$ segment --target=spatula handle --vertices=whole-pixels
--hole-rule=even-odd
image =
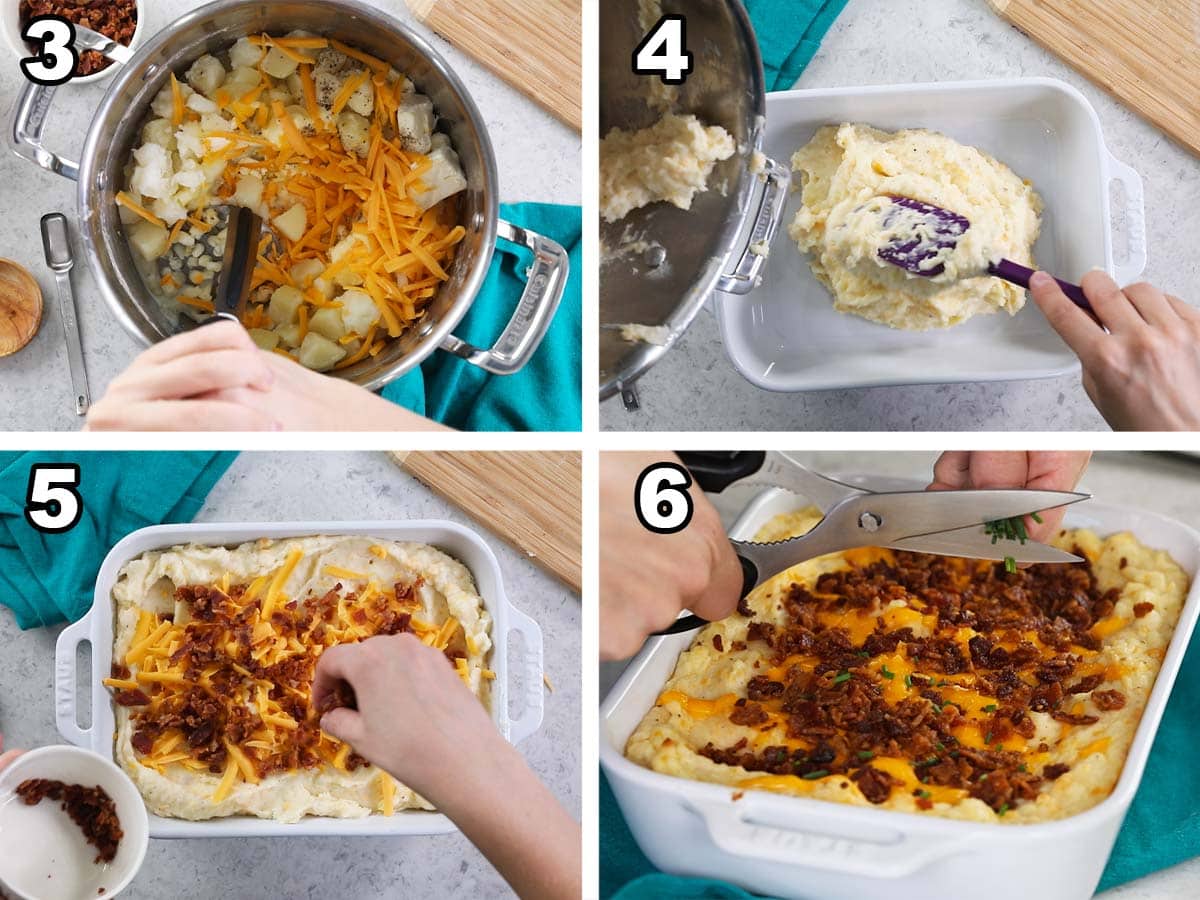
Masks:
[[[1007,259],[1002,259],[989,265],[989,273],[995,276],[1025,288],[1029,288],[1029,280],[1036,271]],[[1056,278],[1055,280],[1068,298],[1072,300],[1075,304],[1088,313],[1092,312],[1090,304],[1080,286]]]

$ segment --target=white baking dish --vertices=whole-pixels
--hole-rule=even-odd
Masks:
[[[111,697],[101,680],[110,673],[114,630],[111,590],[123,564],[145,552],[190,542],[231,546],[262,538],[286,538],[320,534],[373,536],[383,539],[426,543],[437,547],[465,564],[472,574],[483,602],[492,618],[490,667],[497,675],[491,683],[491,710],[497,729],[514,744],[535,732],[543,719],[543,646],[538,624],[510,604],[506,596],[498,563],[489,546],[476,532],[446,520],[415,520],[399,522],[209,523],[152,526],[133,532],[117,543],[107,555],[97,576],[93,606],[89,613],[61,633],[56,646],[55,709],[58,730],[66,740],[112,760],[115,725]],[[292,825],[249,816],[237,816],[194,822],[150,815],[150,835],[159,838],[276,836],[363,836],[437,834],[455,830],[453,823],[439,812],[401,811],[390,817],[375,815],[358,819],[307,817]],[[79,727],[76,665],[77,647],[86,642],[91,644],[90,728]],[[519,675],[511,682],[507,639],[516,632],[525,642]],[[510,715],[509,694],[519,690],[523,700],[518,717]]]
[[[631,831],[645,854],[660,870],[676,874],[725,879],[770,896],[816,900],[861,900],[885,896],[892,900],[927,900],[932,897],[970,897],[975,900],[1083,900],[1092,896],[1126,812],[1136,792],[1162,714],[1200,610],[1200,532],[1163,516],[1089,503],[1068,511],[1066,527],[1088,527],[1104,534],[1128,529],[1149,546],[1167,550],[1192,578],[1192,586],[1115,789],[1102,803],[1076,816],[1045,824],[1005,825],[963,822],[749,790],[735,802],[732,788],[659,774],[628,761],[621,753],[629,737],[655,700],[694,633],[652,639],[632,662],[601,706],[600,760]],[[750,539],[765,520],[805,504],[786,491],[770,490],[752,502],[730,533],[733,538]]]
[[[888,130],[917,127],[931,128],[992,155],[1032,182],[1045,201],[1042,231],[1034,251],[1038,266],[1075,283],[1089,268],[1103,267],[1123,285],[1137,279],[1146,265],[1146,249],[1142,183],[1138,173],[1112,156],[1106,148],[1096,112],[1078,89],[1048,77],[967,82],[801,90],[767,95],[767,128],[763,151],[773,159],[788,160],[821,126],[846,122],[865,123]],[[804,256],[782,227],[772,244],[762,284],[748,296],[714,295],[726,352],[735,367],[756,386],[778,392],[886,385],[1024,379],[1061,375],[1078,369],[1078,362],[1031,301],[1014,318],[1005,313],[977,317],[953,328],[922,332],[901,331],[834,311],[829,291],[815,279]],[[1114,180],[1124,187],[1128,253],[1115,262],[1109,189]],[[801,201],[799,192],[790,196],[783,222],[790,224]]]

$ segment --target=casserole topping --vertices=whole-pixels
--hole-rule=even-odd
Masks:
[[[458,245],[464,237],[456,196],[468,186],[448,135],[434,131],[438,119],[431,100],[387,63],[333,39],[295,32],[287,36],[259,35],[243,38],[218,55],[203,55],[178,79],[175,74],[155,98],[128,169],[127,187],[117,198],[135,258],[148,288],[168,310],[202,320],[213,312],[213,285],[224,251],[227,218],[217,207],[232,205],[255,210],[264,220],[264,229],[243,321],[258,344],[321,371],[345,367],[380,354],[387,344],[421,321],[432,298],[449,278]]]
[[[1059,541],[1089,561],[1078,565],[1041,565],[1009,572],[1003,564],[871,548],[822,557],[775,577],[744,601],[737,615],[702,631],[627,747],[630,757],[658,769],[746,787],[873,804],[976,818],[1031,821],[1063,806],[1092,805],[1111,789],[1182,602],[1187,580],[1168,557],[1143,548],[1127,535],[1106,540],[1078,531]],[[1064,793],[1041,803],[1061,778]]]
[[[171,585],[170,609],[131,609],[108,685],[128,739],[127,770],[153,773],[188,785],[204,783],[203,805],[212,816],[243,787],[266,787],[296,775],[335,780],[366,770],[378,798],[371,806],[388,816],[397,808],[397,786],[388,774],[374,769],[349,746],[320,730],[322,712],[310,706],[313,672],[321,653],[330,646],[408,631],[441,652],[475,692],[494,675],[481,664],[488,645],[485,615],[472,605],[461,620],[430,582],[442,577],[398,570],[391,555],[412,547],[445,557],[424,545],[374,544],[354,563],[367,571],[358,571],[332,562],[328,549],[276,544],[274,557],[280,564],[246,580],[227,571],[209,580]],[[351,694],[337,698],[337,705],[354,705]],[[232,553],[221,548],[203,548],[212,553]]]
[[[107,792],[100,786],[89,787],[47,779],[28,779],[17,786],[16,793],[26,805],[34,806],[46,798],[59,802],[62,808],[81,830],[88,843],[98,850],[94,863],[108,863],[114,859],[124,834],[119,821],[115,803]]]

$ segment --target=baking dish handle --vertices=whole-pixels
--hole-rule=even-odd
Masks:
[[[68,741],[74,745],[87,748],[91,746],[91,728],[81,729],[77,723],[77,709],[78,705],[76,660],[79,645],[89,640],[90,617],[86,616],[62,630],[57,640],[55,651],[55,714],[58,731]]]
[[[440,347],[491,373],[499,375],[514,374],[526,365],[544,338],[562,298],[569,272],[568,254],[560,244],[536,232],[499,220],[498,235],[506,241],[528,248],[535,256],[527,275],[527,284],[514,314],[496,343],[489,349],[481,349],[453,335],[447,336]]]
[[[757,286],[767,258],[766,254],[782,222],[791,178],[790,169],[766,157],[763,172],[764,187],[759,200],[759,205],[745,250],[733,271],[720,277],[716,286],[716,291],[738,295],[747,294]]]
[[[710,803],[693,800],[689,803],[704,821],[712,841],[720,850],[733,856],[875,878],[901,878],[958,851],[968,838],[948,840],[939,835],[937,840],[912,838],[897,831],[889,833],[887,840],[870,840],[848,837],[819,828],[784,828],[747,821],[744,801]]]
[[[13,151],[20,157],[30,161],[49,171],[74,181],[79,177],[79,164],[47,149],[42,142],[43,130],[56,87],[28,82],[19,96],[15,107],[10,137]],[[95,50],[116,63],[125,65],[132,57],[132,52],[126,47],[86,27],[74,25],[76,48],[84,50]]]
[[[510,719],[510,740],[514,745],[537,731],[543,721],[544,711],[543,675],[544,669],[543,635],[539,625],[531,618],[513,607],[509,607],[510,624],[509,633],[518,632],[524,639],[524,657],[522,661],[524,672],[523,684],[525,695],[521,713],[516,719]]]
[[[1126,228],[1128,236],[1128,259],[1124,264],[1114,266],[1115,278],[1119,285],[1125,286],[1137,279],[1144,270],[1148,260],[1143,184],[1140,174],[1134,169],[1109,154],[1109,180],[1118,182],[1124,187],[1126,208]]]

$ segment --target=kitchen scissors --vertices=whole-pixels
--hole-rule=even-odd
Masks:
[[[878,492],[850,485],[812,471],[786,452],[772,451],[729,452],[696,451],[678,453],[696,485],[706,492],[718,493],[735,484],[782,488],[813,502],[825,516],[809,533],[785,541],[765,543],[731,540],[744,574],[743,596],[773,576],[801,562],[821,555],[857,547],[874,546],[910,551],[991,560],[1012,559],[1019,563],[1068,563],[1085,561],[1078,556],[1036,541],[998,538],[984,529],[985,523],[1029,514],[1090,499],[1089,493],[1017,489]],[[693,630],[709,623],[696,615],[686,615],[656,634],[674,634]]]

